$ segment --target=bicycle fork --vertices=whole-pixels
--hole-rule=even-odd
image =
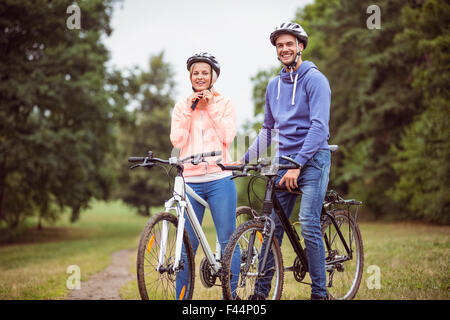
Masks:
[[[264,227],[263,234],[263,238],[266,233],[269,233],[268,240],[266,243],[266,247],[263,254],[263,258],[261,263],[259,267],[258,274],[259,276],[264,277],[266,273],[266,266],[269,253],[275,230],[275,224],[273,220],[268,217],[266,217]],[[253,239],[252,243],[254,243],[254,241],[255,233],[252,234]]]

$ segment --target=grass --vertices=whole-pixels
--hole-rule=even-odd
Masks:
[[[368,300],[409,300],[450,299],[450,275],[448,269],[450,265],[450,226],[440,226],[417,223],[403,222],[361,222],[360,229],[363,237],[364,257],[364,272],[360,287],[355,299]],[[282,299],[290,300],[309,299],[310,295],[310,286],[296,282],[291,272],[286,272]],[[198,268],[204,255],[200,247],[196,256],[196,279],[193,299],[221,299],[221,287],[215,287],[208,289],[204,288],[198,276]],[[137,287],[136,281],[131,281],[120,289],[123,299],[140,299]],[[215,247],[215,236],[213,224],[210,214],[206,212],[203,224],[210,245],[213,251]],[[282,247],[283,258],[285,266],[292,265],[295,256],[286,237]],[[374,288],[373,270],[380,270],[380,289]],[[136,275],[135,264],[136,258],[133,254],[130,269]],[[310,282],[309,275],[305,276],[304,282]]]
[[[64,299],[70,291],[66,287],[66,282],[70,274],[65,273],[69,265],[79,265],[81,272],[81,281],[86,280],[89,276],[102,270],[111,263],[111,253],[122,249],[135,247],[147,219],[139,216],[131,209],[119,202],[104,203],[98,202],[93,204],[92,208],[82,213],[80,221],[71,225],[66,216],[53,226],[44,226],[44,230],[38,231],[34,228],[29,230],[22,240],[14,244],[0,245],[0,299]]]
[[[80,221],[71,225],[66,218],[52,226],[47,226],[41,231],[30,230],[24,241],[0,246],[0,299],[64,299],[67,295],[66,281],[70,275],[65,272],[69,265],[78,265],[81,270],[82,280],[86,280],[89,276],[102,270],[111,262],[111,253],[126,248],[137,248],[140,234],[148,219],[139,216],[131,209],[119,202],[110,203],[94,203],[92,209],[82,213]],[[363,238],[365,264],[363,278],[356,299],[378,300],[395,299],[401,300],[406,299],[450,299],[450,276],[448,271],[450,263],[450,226],[440,226],[417,223],[383,222],[361,222],[360,227]],[[310,292],[309,286],[295,282],[290,273],[285,273],[283,299],[308,299]],[[198,274],[198,268],[204,255],[200,247],[196,256],[196,278],[194,299],[221,299],[221,287],[206,288],[201,284]],[[122,286],[120,292],[123,299],[140,299],[135,279]],[[210,215],[207,211],[203,224],[211,249],[215,249],[215,231]],[[377,266],[380,272],[380,289],[369,289],[367,282],[373,274],[369,273],[369,266]],[[286,238],[282,247],[285,266],[293,262],[292,250]],[[130,256],[130,271],[136,275],[136,253]],[[309,282],[308,276],[304,279]]]
[[[364,256],[364,269],[362,281],[355,299],[370,300],[411,300],[450,299],[450,275],[448,269],[450,265],[450,227],[407,222],[361,222],[359,225],[363,240]],[[285,287],[283,299],[309,299],[310,289],[307,285],[297,283],[291,274],[285,274]],[[286,238],[282,245],[284,263],[291,265],[295,257]],[[374,279],[377,271],[379,271],[379,290],[374,285]],[[304,282],[311,282],[307,274]]]

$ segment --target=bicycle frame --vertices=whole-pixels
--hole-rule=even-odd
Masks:
[[[186,184],[185,184],[182,176],[178,174],[175,178],[173,197],[165,202],[165,207],[167,212],[171,210],[175,210],[178,218],[178,220],[175,255],[175,261],[173,267],[173,271],[178,271],[181,258],[182,242],[185,224],[185,213],[202,248],[208,261],[216,273],[220,268],[218,261],[220,259],[221,251],[220,245],[218,240],[216,237],[216,250],[215,255],[211,249],[201,226],[196,216],[193,208],[186,194],[188,194],[205,207],[209,209],[208,203],[199,196]],[[166,227],[163,226],[161,238],[161,244],[158,269],[163,263],[165,254],[167,238],[167,233],[163,234]]]
[[[276,195],[275,188],[275,183],[276,175],[268,178],[266,185],[266,189],[263,208],[262,210],[263,214],[270,222],[272,227],[275,223],[270,219],[270,215],[273,208],[297,256],[300,260],[303,266],[305,271],[308,271],[308,265],[306,253],[300,242],[300,237],[289,221]],[[345,258],[340,257],[326,263],[327,269],[334,263],[343,262],[352,258],[352,251],[349,247],[342,233],[333,216],[326,211],[324,206],[322,206],[322,215],[328,216],[336,229],[336,231],[343,244],[348,256]],[[270,246],[266,246],[262,261],[260,265],[259,274],[264,277],[264,271],[266,267],[267,258],[270,250]],[[325,235],[325,244],[329,252],[330,249],[329,238]],[[275,228],[271,227],[268,239],[271,241],[273,237],[274,229]]]

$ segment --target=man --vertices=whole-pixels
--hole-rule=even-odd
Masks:
[[[289,190],[299,188],[302,192],[302,197],[299,215],[299,219],[301,223],[301,232],[305,242],[309,271],[312,282],[311,299],[327,299],[325,261],[325,251],[320,226],[320,218],[322,203],[326,193],[329,178],[330,158],[330,152],[328,144],[329,132],[329,120],[331,92],[327,78],[322,74],[311,61],[302,61],[301,54],[308,44],[308,35],[298,23],[283,23],[270,34],[270,41],[275,46],[279,61],[284,65],[278,76],[270,81],[266,90],[266,100],[264,124],[256,140],[246,153],[244,161],[249,162],[259,156],[259,152],[271,143],[271,132],[274,128],[278,135],[278,149],[276,158],[283,155],[292,158],[302,166],[298,169],[284,170],[279,172],[280,177],[277,181],[280,186],[284,185]],[[290,216],[297,196],[292,193],[280,192],[277,196],[286,215]],[[258,280],[255,286],[255,293],[251,298],[260,299],[266,298],[270,290],[270,281]],[[284,232],[278,219],[272,210],[271,218],[276,222],[275,235],[280,245]],[[278,159],[279,163],[289,163],[285,160]]]

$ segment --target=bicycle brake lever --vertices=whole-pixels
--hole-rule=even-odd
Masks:
[[[155,163],[143,163],[145,164],[141,164],[141,166],[146,168],[149,169],[153,168],[155,165]]]

